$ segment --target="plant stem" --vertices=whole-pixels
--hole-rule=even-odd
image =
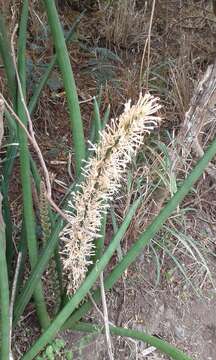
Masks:
[[[84,139],[83,126],[81,117],[77,91],[74,78],[69,56],[65,42],[63,30],[60,22],[54,0],[44,0],[44,3],[48,17],[48,20],[51,30],[56,51],[57,57],[63,80],[65,90],[68,102],[70,121],[74,146],[75,156],[76,172],[78,176],[81,170],[82,164],[82,160],[85,159],[85,143]]]
[[[142,341],[149,344],[150,345],[155,347],[162,352],[170,357],[175,360],[192,360],[191,358],[167,342],[158,338],[154,336],[149,335],[143,332],[120,327],[110,326],[112,325],[109,326],[111,334],[124,337],[129,337],[133,339],[138,341]],[[95,333],[99,333],[104,332],[104,329],[97,325],[82,322],[82,323],[75,324],[73,328],[73,331],[77,331]]]
[[[20,153],[20,167],[22,187],[23,196],[24,218],[25,229],[29,253],[31,267],[33,268],[37,261],[38,252],[37,247],[37,242],[35,232],[35,222],[33,209],[32,196],[30,172],[30,162],[27,137],[23,129],[19,125],[18,129],[18,133]],[[24,0],[23,5],[19,30],[18,47],[18,66],[19,76],[23,92],[25,97],[26,81],[26,62],[25,53],[27,29],[28,11],[28,0]],[[34,299],[39,320],[42,328],[46,328],[49,323],[49,317],[46,310],[46,306],[43,295],[42,285],[40,281],[35,288],[34,293]],[[17,114],[25,126],[27,126],[27,120],[20,93],[18,93],[17,108]]]
[[[1,348],[0,346],[1,359],[9,360],[10,352],[10,321],[9,298],[9,287],[8,280],[7,265],[5,253],[5,239],[4,226],[3,219],[0,219],[0,315],[1,319],[0,323],[1,333]],[[1,204],[1,198],[0,202]],[[0,216],[1,218],[1,213]],[[0,196],[1,197],[1,193]]]
[[[0,52],[3,62],[6,75],[7,79],[7,83],[10,95],[12,99],[13,104],[15,105],[16,99],[16,88],[15,73],[10,49],[10,45],[8,40],[7,31],[5,26],[4,19],[2,14],[0,14]]]

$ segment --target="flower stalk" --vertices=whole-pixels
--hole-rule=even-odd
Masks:
[[[111,126],[107,125],[105,129],[100,133],[100,139],[98,145],[91,144],[91,150],[94,151],[94,156],[90,157],[83,169],[84,180],[79,186],[78,191],[72,193],[67,214],[69,222],[62,230],[60,237],[64,244],[62,252],[64,269],[68,278],[68,294],[72,295],[84,280],[89,266],[92,262],[92,258],[95,253],[95,241],[100,235],[101,222],[109,204],[118,192],[121,186],[127,166],[140,148],[143,143],[144,135],[149,133],[159,124],[160,118],[155,114],[160,108],[159,101],[148,93],[144,96],[141,95],[137,103],[132,106],[130,101],[125,105],[125,109],[119,119],[111,121]]]

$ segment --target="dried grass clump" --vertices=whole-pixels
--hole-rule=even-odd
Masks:
[[[64,269],[68,277],[68,294],[74,293],[84,279],[89,265],[91,264],[94,253],[94,240],[100,236],[100,229],[102,217],[108,206],[121,186],[122,179],[128,164],[143,143],[144,135],[152,130],[157,126],[159,119],[155,114],[160,108],[157,99],[148,94],[140,97],[136,105],[131,106],[130,100],[125,106],[125,110],[118,120],[112,120],[111,126],[107,126],[101,134],[101,140],[97,146],[92,145],[92,149],[95,153],[95,156],[91,157],[83,170],[84,180],[79,186],[79,191],[72,193],[72,200],[69,205],[71,209],[68,213],[68,220],[70,221],[64,228],[60,235],[61,239],[64,243],[64,247],[62,252],[63,258]]]
[[[146,16],[146,8],[144,5],[142,9],[137,10],[136,1],[134,0],[122,0],[115,3],[114,5],[104,9],[104,25],[106,40],[108,41],[109,45],[114,44],[120,48],[120,47],[128,49],[135,48],[139,51],[140,46],[141,47],[141,51],[147,37],[148,25],[149,21]]]

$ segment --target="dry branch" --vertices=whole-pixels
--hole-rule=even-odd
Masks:
[[[185,113],[185,118],[180,131],[177,137],[177,153],[173,152],[172,158],[174,162],[175,171],[178,169],[178,163],[181,155],[184,158],[188,158],[188,156],[191,152],[198,158],[202,157],[204,153],[203,146],[204,148],[204,138],[207,127],[214,126],[216,114],[216,110],[215,106],[216,102],[216,63],[209,65],[204,75],[195,88],[194,94],[191,100],[189,110]],[[209,175],[215,178],[216,174],[216,170],[214,165],[210,163],[206,170]]]

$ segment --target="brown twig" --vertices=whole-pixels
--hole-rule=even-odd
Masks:
[[[16,267],[14,277],[12,288],[10,306],[10,354],[10,359],[12,360],[13,358],[13,357],[11,349],[12,329],[13,327],[13,310],[14,306],[15,298],[17,287],[17,283],[19,272],[20,267],[22,258],[22,254],[20,251],[18,254]]]
[[[147,68],[146,75],[147,73],[146,84],[146,88],[148,89],[149,74],[150,60],[151,42],[151,36],[152,26],[155,9],[156,0],[153,0],[152,5],[150,20],[148,34],[148,36],[145,43],[143,52],[141,61],[140,72],[140,87],[141,85],[141,80],[143,72],[144,60],[146,52],[147,47],[148,47],[147,60]]]
[[[100,283],[101,295],[103,310],[103,318],[104,322],[106,339],[108,351],[109,358],[110,360],[114,360],[112,349],[112,345],[110,332],[109,325],[108,313],[106,301],[105,291],[104,287],[103,272],[101,272],[100,277]]]

